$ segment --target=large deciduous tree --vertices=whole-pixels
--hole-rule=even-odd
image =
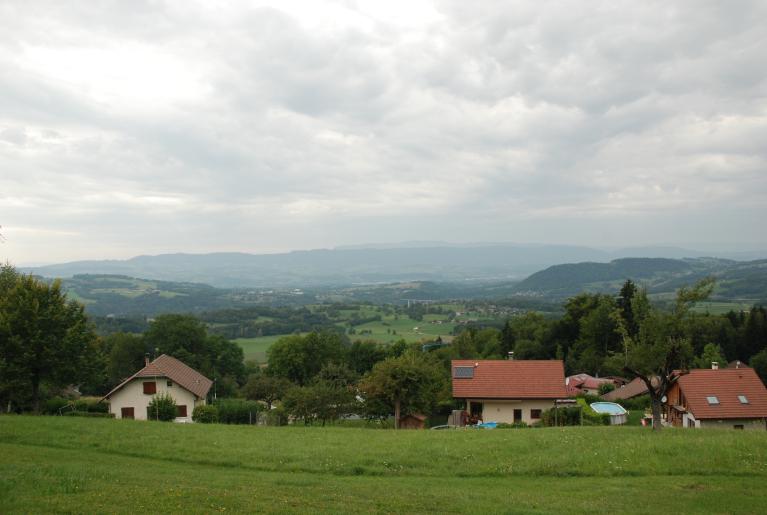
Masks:
[[[0,395],[5,403],[28,401],[34,410],[39,412],[42,386],[58,388],[69,385],[76,385],[88,379],[93,370],[87,361],[96,347],[97,338],[89,324],[81,305],[67,300],[58,281],[48,284],[30,275],[17,275],[11,267],[3,267],[0,280]]]
[[[217,335],[208,335],[205,324],[191,315],[165,314],[157,317],[143,337],[145,346],[157,354],[167,354],[178,359],[216,381],[216,388],[219,394],[230,395],[236,391],[238,385],[246,380],[242,348],[234,342],[225,339]]]
[[[340,361],[344,353],[343,339],[337,333],[329,332],[317,333],[313,332],[304,336],[294,335],[281,338],[271,346],[267,352],[268,360],[268,374],[275,376],[283,377],[301,386],[308,385],[322,368],[326,364]]]
[[[623,370],[633,377],[639,377],[646,385],[652,402],[653,426],[656,431],[661,430],[661,410],[662,400],[671,385],[674,375],[688,366],[693,358],[693,351],[689,339],[685,336],[683,323],[692,305],[707,298],[713,289],[714,281],[711,277],[699,282],[691,288],[683,288],[678,291],[675,306],[671,312],[664,312],[651,305],[644,290],[634,293],[632,301],[632,313],[637,326],[636,334],[632,336],[621,313],[617,311],[615,318],[624,343],[623,355],[615,355],[616,360],[623,362]]]
[[[260,374],[252,374],[242,389],[243,395],[250,400],[256,400],[266,402],[270,411],[274,402],[283,398],[289,389],[293,386],[291,382],[284,378]]]
[[[429,412],[435,405],[444,382],[443,371],[437,363],[430,360],[426,356],[410,352],[396,358],[389,358],[376,364],[368,375],[363,378],[359,387],[369,412],[378,415],[388,415],[394,412],[395,430],[399,427],[400,417],[404,414],[419,412]]]

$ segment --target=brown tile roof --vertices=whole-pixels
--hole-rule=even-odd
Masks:
[[[567,397],[564,381],[564,369],[562,360],[452,360],[452,367],[473,367],[473,378],[452,378],[452,392],[454,398],[486,398],[507,399],[540,398],[550,399]]]
[[[757,418],[767,417],[767,390],[753,369],[749,368],[737,369],[695,369],[679,377],[678,384],[687,402],[687,407],[696,419]],[[719,405],[710,405],[707,400],[707,396],[716,396],[719,401]],[[744,395],[749,403],[742,404],[737,396]]]
[[[166,377],[200,398],[205,398],[212,385],[212,381],[179,360],[170,356],[163,354],[121,383],[108,393],[102,400],[108,398],[115,392],[122,388],[125,384],[138,377]]]
[[[601,396],[601,398],[607,401],[611,401],[627,399],[642,395],[648,392],[646,384],[640,378],[636,378],[622,387],[616,389]]]

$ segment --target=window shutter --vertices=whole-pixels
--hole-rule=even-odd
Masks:
[[[177,412],[176,416],[179,417],[187,417],[187,406],[185,405],[177,405]]]
[[[157,393],[156,392],[156,383],[152,381],[153,382],[144,382],[143,385],[143,393],[148,395]]]

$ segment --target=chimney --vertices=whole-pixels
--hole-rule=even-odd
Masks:
[[[718,362],[714,361],[712,362],[711,363],[711,369],[713,370],[717,370],[719,369],[719,365]]]
[[[145,355],[145,366],[148,366],[150,362],[149,355],[147,352]]]
[[[508,360],[514,360],[514,353],[513,351],[509,351],[508,354]]]

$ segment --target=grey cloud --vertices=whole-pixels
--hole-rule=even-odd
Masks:
[[[764,49],[767,9],[762,2],[602,2],[574,7],[570,2],[438,2],[440,16],[417,26],[401,26],[381,19],[362,24],[340,20],[318,21],[275,7],[229,4],[212,10],[202,4],[181,2],[99,2],[31,2],[0,7],[0,36],[0,167],[4,182],[0,221],[16,247],[3,246],[13,259],[24,260],[32,241],[12,227],[75,233],[81,257],[123,256],[165,250],[271,250],[387,240],[524,240],[597,244],[610,232],[628,240],[615,244],[673,242],[696,236],[767,244],[762,233],[737,220],[766,216],[767,56]],[[57,51],[139,49],[144,57],[163,56],[149,73],[168,62],[188,74],[193,87],[188,96],[165,91],[166,103],[131,93],[108,75],[119,72],[119,59],[103,71],[86,69],[95,83],[62,80],[24,60],[29,48],[51,48]],[[114,53],[141,73],[144,62]],[[712,231],[697,231],[691,211]],[[94,94],[101,88],[108,93],[106,101]],[[634,232],[618,232],[622,223]]]

